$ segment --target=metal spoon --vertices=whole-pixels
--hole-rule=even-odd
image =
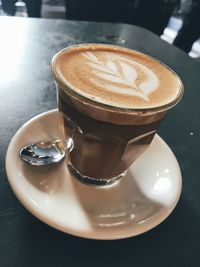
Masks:
[[[20,158],[31,165],[41,166],[59,163],[59,162],[65,158],[66,152],[70,151],[73,147],[73,142],[71,138],[70,138],[66,144],[62,139],[51,141],[42,141],[35,143],[34,143],[27,145],[20,150]]]

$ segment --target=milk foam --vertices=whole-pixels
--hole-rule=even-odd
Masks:
[[[72,47],[61,52],[54,62],[56,75],[66,86],[66,90],[70,89],[83,96],[97,102],[111,106],[123,108],[153,108],[168,104],[174,101],[177,97],[181,90],[181,82],[174,73],[165,66],[152,58],[132,50],[107,45],[89,44]]]
[[[94,77],[88,77],[93,85],[99,86],[106,90],[113,92],[113,93],[124,94],[131,96],[137,96],[149,102],[148,95],[157,89],[159,84],[159,81],[155,73],[148,68],[141,64],[123,57],[117,56],[114,54],[104,52],[104,61],[101,61],[95,54],[95,52],[82,52],[81,54],[85,59],[86,63],[90,68],[94,75],[95,73],[97,79]],[[143,77],[143,79],[138,79],[139,75]],[[122,88],[123,85],[127,88]]]

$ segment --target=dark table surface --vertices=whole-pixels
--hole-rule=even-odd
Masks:
[[[122,24],[104,24],[55,20],[34,19],[0,18],[0,263],[1,267],[12,266],[16,267],[33,266],[150,266],[181,266],[200,266],[200,169],[199,165],[200,157],[200,124],[199,120],[200,112],[200,62],[190,57],[178,49],[166,43],[150,32],[141,28]],[[52,56],[61,49],[74,43],[94,42],[118,44],[144,52],[159,59],[175,70],[183,80],[185,87],[185,94],[183,99],[169,114],[159,129],[159,133],[173,150],[179,162],[183,177],[183,191],[179,202],[173,213],[162,223],[152,230],[139,236],[122,240],[110,241],[103,241],[89,240],[72,236],[58,231],[41,222],[30,214],[19,202],[12,191],[7,179],[5,169],[5,159],[7,148],[12,137],[15,133],[27,120],[40,113],[56,107],[56,99],[55,86],[50,73],[50,64]]]

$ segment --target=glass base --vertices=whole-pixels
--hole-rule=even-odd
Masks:
[[[76,179],[82,183],[92,186],[112,186],[118,184],[118,183],[122,177],[126,175],[127,171],[127,170],[122,173],[119,175],[115,177],[108,179],[100,179],[87,176],[81,174],[73,165],[69,164],[68,167],[68,168],[70,172]]]

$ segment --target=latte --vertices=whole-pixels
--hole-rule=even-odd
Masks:
[[[96,102],[119,108],[133,109],[154,108],[169,104],[175,100],[180,92],[180,81],[172,71],[158,61],[150,57],[135,51],[128,49],[106,45],[94,44],[86,44],[83,46],[72,47],[60,53],[56,60],[56,71],[64,84],[68,84],[71,89],[80,95]]]
[[[62,119],[60,123],[60,127],[63,138],[71,149],[67,159],[67,164],[72,174],[81,181],[89,184],[98,185],[103,185],[110,184],[122,177],[131,164],[145,151],[150,144],[156,132],[157,127],[164,117],[167,111],[177,103],[181,98],[183,94],[183,89],[181,81],[176,74],[161,63],[150,57],[132,50],[110,45],[92,44],[83,44],[67,48],[59,52],[54,58],[52,62],[52,73],[56,82],[57,94],[58,108],[62,115]]]

